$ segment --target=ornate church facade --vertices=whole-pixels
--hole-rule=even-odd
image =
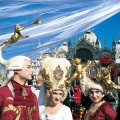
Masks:
[[[110,56],[112,60],[120,59],[120,50],[119,52],[120,48],[119,50],[120,44],[120,43],[119,39],[117,44],[115,39],[113,39],[112,44],[112,50],[108,49],[106,46],[102,48],[101,45],[101,44],[98,38],[93,32],[89,30],[78,39],[77,40],[76,45],[73,46],[70,40],[68,43],[68,57],[69,59],[73,58],[77,57],[75,58],[80,58],[83,63],[85,63],[89,60],[98,60],[99,57],[104,56]]]

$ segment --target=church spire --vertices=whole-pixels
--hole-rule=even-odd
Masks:
[[[106,48],[106,40],[104,40],[104,48]]]
[[[115,51],[116,46],[116,42],[115,38],[113,38],[112,45],[112,50]]]
[[[115,38],[113,38],[112,45],[116,45],[116,41]]]
[[[99,42],[98,37],[97,35],[96,43],[96,47],[99,47]]]

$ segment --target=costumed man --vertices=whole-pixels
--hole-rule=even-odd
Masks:
[[[39,116],[38,104],[36,95],[32,92],[31,86],[27,86],[24,84],[28,81],[32,80],[33,69],[32,68],[31,61],[28,57],[24,56],[17,56],[12,58],[8,60],[3,59],[2,56],[2,49],[5,45],[6,44],[2,44],[0,47],[0,64],[4,66],[6,68],[7,72],[7,78],[0,89],[0,120],[38,120],[40,119]]]

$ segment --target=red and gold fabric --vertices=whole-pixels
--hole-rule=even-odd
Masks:
[[[0,120],[40,120],[39,116],[39,112],[38,107],[37,99],[34,93],[32,93],[31,88],[30,86],[26,86],[22,86],[15,82],[12,82],[13,88],[14,86],[13,92],[15,93],[13,97],[13,95],[11,91],[8,86],[9,85],[6,85],[0,88]],[[28,94],[27,96],[22,96],[22,92],[21,94],[20,89],[23,87],[26,89],[26,90]],[[20,88],[19,90],[15,90],[16,88]],[[17,93],[14,92],[17,91]],[[29,100],[28,98],[29,96]]]

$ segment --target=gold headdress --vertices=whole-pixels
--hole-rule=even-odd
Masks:
[[[70,69],[71,65],[69,61],[67,59],[63,58],[54,58],[48,57],[44,59],[43,58],[41,65],[41,72],[43,79],[43,81],[45,89],[45,93],[47,97],[48,99],[50,95],[50,93],[54,90],[62,90],[64,92],[64,96],[63,100],[64,100],[67,94],[67,88],[69,87],[70,83],[69,79],[70,75]]]
[[[119,90],[120,90],[120,87],[114,83],[111,79],[110,74],[110,67],[111,69],[113,65],[106,67],[101,66],[94,61],[89,61],[86,65],[82,70],[82,79],[80,80],[81,82],[80,81],[81,85],[81,88],[84,94],[87,95],[89,89],[91,88],[95,88],[101,90],[101,92],[105,92],[106,90],[110,90],[112,88]]]

